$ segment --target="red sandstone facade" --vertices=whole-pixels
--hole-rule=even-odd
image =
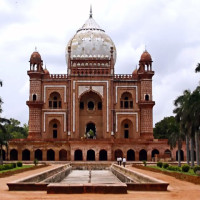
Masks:
[[[36,51],[31,55],[30,62],[30,68],[28,72],[30,79],[30,88],[29,99],[27,102],[29,109],[29,139],[10,141],[9,160],[32,160],[36,158],[39,160],[54,160],[58,161],[91,160],[116,160],[116,157],[121,156],[126,157],[128,161],[141,160],[152,160],[157,153],[161,157],[170,157],[175,159],[176,155],[176,150],[170,151],[168,146],[166,140],[155,140],[153,137],[153,107],[155,103],[152,98],[152,79],[154,72],[152,69],[152,60],[150,54],[145,50],[141,56],[138,69],[136,69],[130,74],[115,74],[114,69],[116,58],[116,49],[112,41],[96,23],[90,12],[90,17],[83,26],[68,43],[66,53],[66,58],[68,67],[67,74],[50,74],[47,69],[43,67],[43,62],[40,54]]]

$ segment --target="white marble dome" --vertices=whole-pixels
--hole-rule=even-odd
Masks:
[[[90,12],[90,17],[80,29],[78,29],[76,33],[69,42],[66,48],[66,62],[68,59],[68,46],[71,46],[71,58],[100,58],[110,58],[111,54],[110,52],[110,48],[113,47],[113,52],[114,64],[116,61],[116,48],[111,38],[106,34],[104,30],[100,28],[100,27],[95,21],[92,17],[92,15]]]

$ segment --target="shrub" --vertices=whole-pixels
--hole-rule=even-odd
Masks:
[[[198,171],[200,171],[200,166],[196,165],[198,166],[194,166],[193,170],[196,175],[197,170]]]
[[[0,165],[0,171],[4,170],[3,169],[3,165]]]
[[[169,164],[167,163],[163,163],[163,168],[167,169],[169,166]]]
[[[146,160],[143,160],[143,163],[146,168],[147,164]]]
[[[163,164],[162,162],[157,162],[157,166],[161,168],[162,168]]]
[[[12,163],[14,169],[15,167],[16,169],[17,165],[16,163]]]
[[[178,166],[174,166],[170,165],[167,167],[167,170],[174,171],[181,171],[181,170]]]
[[[0,171],[12,169],[14,168],[13,165],[14,164],[4,164],[6,165],[1,165],[0,167]]]
[[[188,172],[190,170],[190,166],[186,164],[185,163],[182,167],[182,172]]]
[[[33,161],[35,166],[38,165],[38,159],[34,159],[34,161]]]
[[[23,165],[23,163],[19,161],[18,160],[17,165],[18,167],[22,167]]]

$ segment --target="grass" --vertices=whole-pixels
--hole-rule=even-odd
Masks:
[[[8,172],[12,171],[10,172],[15,171],[22,169],[25,169],[30,168],[35,166],[33,165],[23,165],[22,167],[18,167],[11,169],[0,171],[0,174],[3,173],[10,171]]]
[[[195,176],[199,176],[195,174],[193,170],[194,169],[191,169],[187,172],[183,172],[182,173],[181,168],[180,166],[180,171],[176,171],[168,170],[164,168],[162,168],[155,166],[148,166],[149,168],[153,168],[161,171],[174,172],[182,174],[190,175]]]
[[[186,173],[187,172],[177,171],[172,171],[162,168],[155,166],[148,166],[144,167],[146,166],[137,165],[133,165],[133,167],[140,168],[138,169],[146,170],[158,173],[161,173],[166,175],[171,176],[177,179],[184,180],[182,181],[187,181],[195,184],[199,184],[200,186],[200,176],[199,176],[195,174],[194,173],[192,169],[190,169],[190,171]]]

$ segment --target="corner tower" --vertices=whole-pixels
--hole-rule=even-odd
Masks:
[[[28,138],[41,138],[41,116],[43,103],[42,98],[42,75],[44,74],[43,65],[43,61],[41,58],[40,54],[39,54],[36,49],[35,52],[33,52],[30,58],[30,70],[26,73],[29,75],[30,79],[30,84],[29,101],[26,102],[29,107],[29,131]]]
[[[152,71],[152,62],[153,62],[150,54],[149,54],[146,49],[141,56],[139,63],[138,75],[140,83],[140,97],[139,106],[141,110],[140,120],[141,124],[141,137],[142,137],[149,140],[153,140],[153,107],[155,104],[152,97],[152,78],[154,74],[154,71]]]

